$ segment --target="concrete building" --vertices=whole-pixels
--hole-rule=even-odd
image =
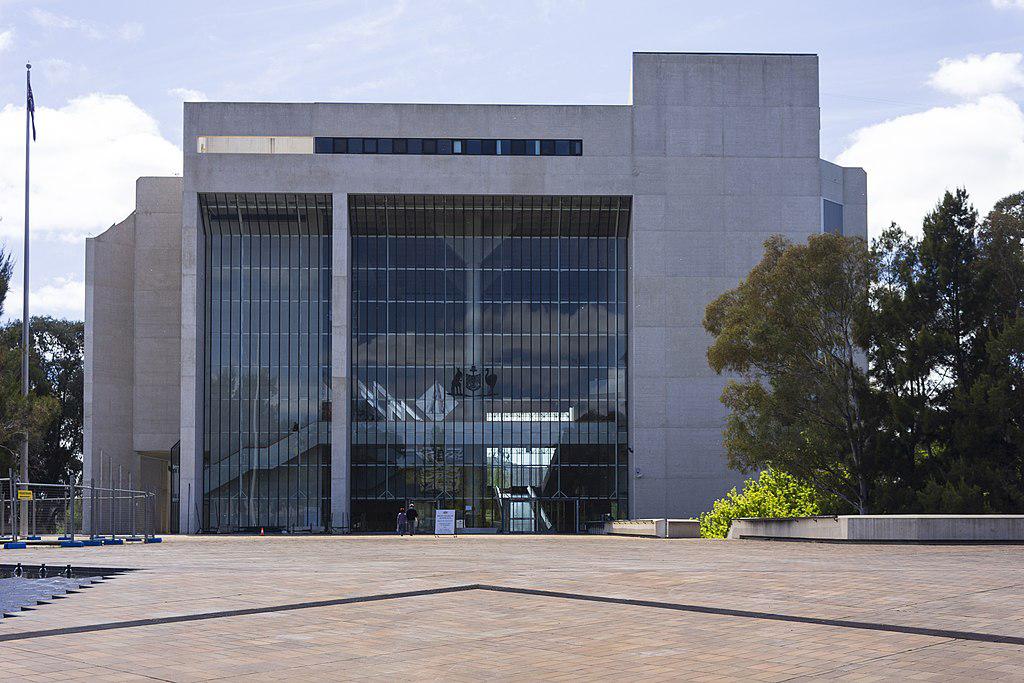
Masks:
[[[815,55],[635,53],[631,104],[610,106],[185,103],[183,178],[140,178],[135,213],[87,243],[85,478],[100,482],[119,470],[166,498],[162,523],[174,529],[224,531],[254,528],[392,530],[398,507],[414,501],[426,524],[436,508],[454,508],[465,528],[517,531],[575,530],[584,521],[600,518],[695,516],[742,478],[727,468],[720,439],[725,413],[718,399],[725,382],[707,367],[703,309],[712,298],[737,284],[760,258],[765,238],[780,233],[799,243],[824,230],[866,238],[866,179],[863,170],[836,166],[819,158],[818,60]]]

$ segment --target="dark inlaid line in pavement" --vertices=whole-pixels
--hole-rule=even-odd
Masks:
[[[363,603],[479,590],[493,592],[660,609],[724,616],[906,634],[991,643],[1024,645],[1024,637],[860,621],[833,619],[648,600],[621,598],[536,589],[480,584],[467,584],[455,586],[259,607],[104,623],[16,633],[0,634],[0,642],[23,640],[35,638],[234,617],[299,610],[311,608]]]
[[[290,611],[312,608],[371,602],[466,591],[478,588],[475,584],[343,598],[221,611],[113,622],[6,634],[0,634],[0,642],[23,640],[41,637],[64,635],[196,621]]]
[[[813,617],[765,612],[635,599],[609,597],[554,591],[486,585],[478,585],[476,589],[488,591],[612,604],[644,607],[745,618],[829,626],[854,629],[918,635],[964,640],[1006,644],[1024,645],[1024,637],[893,624]]]

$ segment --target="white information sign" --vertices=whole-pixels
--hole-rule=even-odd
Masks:
[[[455,509],[437,509],[435,512],[435,535],[455,535]]]

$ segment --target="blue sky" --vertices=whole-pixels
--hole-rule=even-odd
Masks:
[[[997,198],[1024,185],[1024,0],[962,0],[958,2],[763,2],[437,1],[147,2],[0,2],[0,242],[20,259],[22,214],[24,61],[32,59],[39,140],[33,150],[33,312],[81,317],[85,236],[97,234],[130,212],[136,176],[180,173],[181,113],[183,99],[314,101],[553,103],[627,103],[629,96],[631,51],[811,52],[820,54],[822,157],[868,168],[872,233],[894,220],[913,230],[944,189],[965,184],[983,211]],[[4,317],[20,316],[18,298],[10,298]]]

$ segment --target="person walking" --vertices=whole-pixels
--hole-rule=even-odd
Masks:
[[[404,536],[407,529],[407,515],[406,511],[404,507],[401,507],[398,513],[397,520],[397,531],[399,535]]]
[[[418,513],[413,502],[410,502],[406,514],[407,525],[410,535],[414,535],[416,531],[418,518]]]

